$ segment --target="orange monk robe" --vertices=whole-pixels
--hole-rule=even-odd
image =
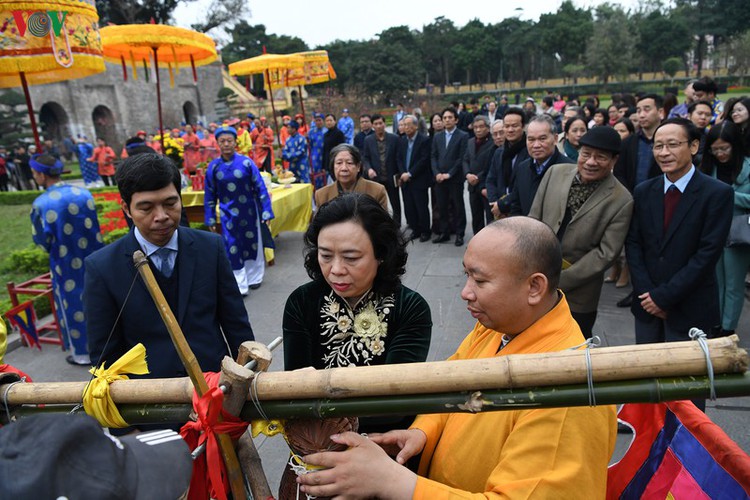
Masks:
[[[463,413],[419,415],[412,426],[425,432],[427,439],[420,462],[419,475],[413,498],[421,500],[433,500],[467,498],[501,498],[505,499],[605,497],[608,462],[614,450],[617,428],[614,406],[598,406],[505,411],[471,414]],[[584,338],[572,317],[566,300],[563,296],[554,308],[526,330],[515,337],[498,353],[502,338],[501,334],[477,324],[450,359],[471,359],[520,354],[560,351],[584,343]]]

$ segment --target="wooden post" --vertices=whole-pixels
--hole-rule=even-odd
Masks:
[[[238,417],[246,399],[254,373],[228,357],[225,357],[222,362],[219,386],[224,389],[224,399],[223,408],[229,413]],[[261,460],[248,429],[240,438],[237,444],[237,451],[240,465],[248,481],[252,495],[254,499],[263,499],[274,498],[263,469]]]

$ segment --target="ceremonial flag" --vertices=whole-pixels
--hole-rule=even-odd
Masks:
[[[36,315],[31,301],[27,301],[9,310],[5,315],[13,327],[18,330],[29,346],[37,346],[41,351],[41,346],[36,326]]]
[[[652,404],[625,404],[618,414],[619,419],[632,427],[635,435],[630,447],[622,459],[610,467],[608,472],[607,499],[697,499],[750,499],[750,457],[702,412],[689,401],[677,401],[668,403]]]

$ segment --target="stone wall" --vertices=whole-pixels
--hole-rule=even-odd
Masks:
[[[122,66],[107,63],[107,71],[90,77],[52,84],[29,87],[31,96],[43,139],[50,138],[60,141],[66,136],[85,135],[93,141],[96,136],[103,136],[118,153],[127,138],[140,129],[153,133],[158,129],[157,98],[155,84],[151,78],[147,83],[143,66],[138,67],[138,79],[133,79],[132,68],[128,65],[128,79],[124,82]],[[174,77],[174,87],[170,87],[169,70],[160,69],[162,111],[164,127],[172,128],[184,121],[194,122],[199,120],[205,123],[217,120],[215,104],[218,92],[222,87],[221,62],[217,61],[213,64],[197,68],[198,82],[194,84],[191,68],[183,68]]]

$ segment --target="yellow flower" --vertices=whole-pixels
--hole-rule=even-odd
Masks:
[[[373,305],[369,304],[358,314],[354,317],[354,330],[357,336],[366,338],[378,336],[382,335],[382,326],[377,313]]]

